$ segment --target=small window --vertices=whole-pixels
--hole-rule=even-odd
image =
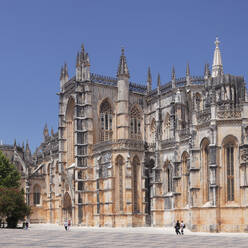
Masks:
[[[37,185],[34,187],[33,200],[34,205],[40,205],[41,192],[40,191],[40,186]]]

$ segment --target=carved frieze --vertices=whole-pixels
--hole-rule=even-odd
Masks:
[[[240,106],[233,107],[232,105],[222,105],[218,107],[217,115],[219,117],[217,118],[224,119],[241,118],[241,112],[242,110]]]
[[[207,122],[210,121],[211,117],[211,113],[210,108],[203,110],[198,112],[197,115],[197,120],[198,124],[202,124]]]

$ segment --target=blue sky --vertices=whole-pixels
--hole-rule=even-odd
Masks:
[[[151,1],[117,0],[92,1],[74,0],[44,0],[40,1],[28,0],[0,0],[0,28],[1,32],[0,43],[0,107],[1,111],[0,132],[0,140],[7,144],[12,144],[15,138],[19,144],[28,139],[30,145],[33,151],[42,142],[45,123],[57,130],[58,98],[56,94],[59,90],[59,75],[61,66],[65,61],[69,64],[69,77],[75,75],[75,66],[76,54],[83,42],[91,60],[91,71],[100,74],[111,76],[115,76],[119,60],[121,46],[125,47],[128,65],[132,81],[139,83],[145,83],[148,65],[150,65],[154,80],[160,72],[162,83],[170,80],[172,65],[175,65],[177,78],[185,75],[186,64],[190,63],[191,75],[203,75],[205,62],[212,64],[215,37],[219,36],[223,62],[224,72],[239,75],[244,75],[247,81],[248,36],[247,31],[248,23],[247,19],[248,1],[222,0],[210,0],[206,1],[192,0],[155,0]]]

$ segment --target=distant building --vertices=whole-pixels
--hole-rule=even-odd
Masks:
[[[139,85],[131,82],[123,48],[120,58],[117,78],[98,75],[90,72],[90,64],[89,57],[83,46],[77,56],[76,69],[76,76],[69,79],[67,65],[62,67],[60,81],[59,104],[59,120],[58,133],[49,136],[46,126],[44,130],[44,141],[33,157],[35,166],[32,172],[30,191],[30,203],[35,207],[31,220],[39,222],[63,223],[64,219],[71,219],[74,225],[99,226],[171,226],[178,220],[184,220],[187,227],[193,231],[216,232],[220,231],[239,232],[248,232],[248,97],[244,77],[224,74],[218,40],[216,38],[212,72],[206,64],[203,76],[191,77],[189,64],[186,68],[186,76],[178,79],[173,66],[171,81],[163,85],[158,74],[156,89],[152,89],[152,80],[150,68],[148,70],[146,85]]]

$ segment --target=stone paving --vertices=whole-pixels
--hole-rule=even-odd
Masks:
[[[72,227],[70,231],[65,231],[62,226],[52,225],[31,225],[30,230],[14,229],[0,229],[0,247],[19,247],[82,247],[86,248],[97,247],[126,247],[130,248],[134,247],[151,248],[164,247],[168,248],[187,247],[199,248],[212,247],[210,248],[218,247],[233,248],[235,247],[248,248],[248,234],[240,234],[222,233],[218,234],[200,233],[193,233],[188,230],[185,230],[185,236],[177,236],[172,228],[98,228]]]

